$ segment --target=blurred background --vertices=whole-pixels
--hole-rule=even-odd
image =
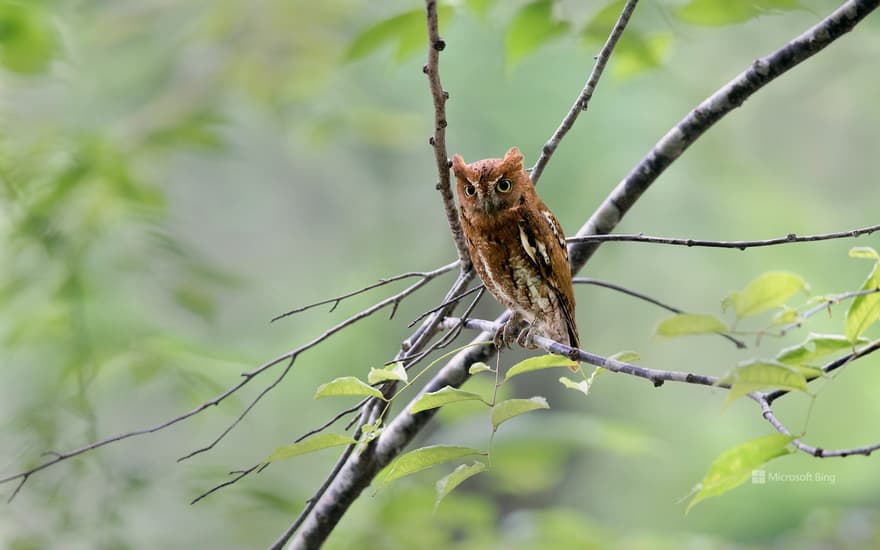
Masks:
[[[269,318],[297,306],[341,294],[395,273],[435,269],[455,257],[437,192],[431,147],[433,113],[425,75],[421,2],[261,0],[2,0],[0,15],[0,478],[40,463],[48,451],[64,452],[114,434],[152,426],[196,407],[239,381],[241,373],[301,345],[405,283],[269,324]],[[545,395],[553,408],[509,421],[495,435],[492,469],[457,489],[433,515],[434,482],[454,468],[448,464],[363,493],[328,541],[327,548],[868,548],[880,546],[880,471],[876,458],[816,459],[798,453],[767,464],[767,473],[827,474],[823,481],[750,483],[684,513],[684,500],[719,452],[772,431],[752,402],[740,400],[722,412],[725,391],[604,375],[588,398],[559,386],[555,372],[541,370],[502,387],[505,396]],[[355,402],[344,399],[312,400],[316,386],[342,375],[361,376],[393,357],[411,319],[440,301],[454,275],[447,275],[402,304],[393,321],[381,312],[300,356],[287,377],[214,450],[177,464],[176,459],[212,441],[282,369],[266,372],[229,399],[173,427],[99,449],[35,474],[11,503],[0,504],[0,546],[13,549],[265,548],[288,526],[334,464],[337,449],[280,462],[190,507],[189,501]],[[756,95],[710,131],[661,177],[621,224],[618,231],[709,239],[757,239],[851,229],[876,223],[880,17],[872,15],[850,34]],[[608,192],[675,122],[749,64],[799,34],[838,5],[828,0],[728,2],[662,0],[641,5],[590,106],[548,166],[538,190],[569,234],[575,233]],[[621,2],[471,2],[443,4],[441,77],[448,92],[448,148],[470,160],[498,155],[517,144],[530,164],[578,94]],[[859,289],[871,263],[846,257],[852,245],[880,247],[876,235],[852,240],[735,251],[620,243],[604,245],[582,273],[629,287],[691,311],[720,314],[720,299],[769,269],[799,273],[818,295]],[[635,349],[645,366],[721,375],[744,359],[769,356],[815,332],[843,332],[843,305],[783,339],[749,337],[746,351],[714,336],[662,341],[652,334],[664,311],[607,289],[578,287],[578,320],[585,348],[603,355]],[[794,394],[778,403],[780,417],[808,443],[830,449],[880,442],[877,358],[868,357],[815,386],[816,398]],[[491,429],[485,410],[458,405],[444,409],[417,442],[486,446]],[[492,382],[475,376],[464,389],[488,392]],[[476,315],[492,317],[501,309],[486,297]],[[769,314],[747,328],[766,326]],[[4,501],[16,486],[2,485]]]

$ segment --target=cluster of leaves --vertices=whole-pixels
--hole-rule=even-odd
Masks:
[[[574,36],[593,52],[604,42],[622,10],[626,0],[609,0],[591,5],[585,14],[569,13],[563,3],[553,0],[534,0],[518,7],[512,12],[506,7],[489,0],[467,0],[462,4],[452,3],[441,5],[438,11],[442,28],[447,28],[447,24],[463,6],[479,18],[503,21],[505,28],[505,52],[508,68],[512,68],[543,45],[561,37]],[[426,38],[423,10],[417,9],[392,16],[367,27],[352,42],[347,53],[348,60],[359,59],[383,47],[393,47],[395,60],[399,62],[424,49]],[[758,0],[746,3],[721,0],[692,0],[684,4],[669,8],[661,6],[662,10],[681,23],[705,26],[716,26],[740,23],[759,16],[802,8],[797,0]],[[662,64],[674,44],[674,33],[670,31],[643,30],[633,22],[617,45],[611,69],[616,77],[626,77]]]
[[[479,402],[488,409],[491,428],[490,442],[502,424],[521,415],[534,411],[551,408],[543,396],[497,400],[497,390],[500,385],[519,375],[544,369],[564,367],[583,374],[578,363],[565,357],[551,354],[529,358],[512,366],[506,371],[503,380],[497,381],[491,398],[477,392],[468,391],[447,386],[437,391],[421,394],[408,408],[409,415],[465,402]],[[491,461],[491,452],[465,446],[449,445],[434,445],[415,449],[400,456],[387,467],[384,474],[380,475],[382,487],[401,478],[437,465],[474,456],[483,456],[489,458],[489,464],[479,460],[458,466],[450,473],[437,481],[435,507],[458,486],[471,477],[487,470]],[[433,365],[429,365],[410,381],[407,373],[398,362],[381,369],[372,369],[366,382],[352,376],[339,378],[318,387],[315,399],[331,396],[351,396],[372,397],[390,402],[375,385],[391,380],[404,383],[404,390]],[[359,442],[348,436],[337,434],[316,434],[296,443],[278,448],[267,458],[266,463],[302,455],[331,447],[357,444],[361,447],[382,433],[383,413],[374,424],[363,428],[364,435]],[[587,394],[595,377],[603,369],[597,369],[591,376],[578,383],[562,376],[559,381],[565,386]],[[472,375],[487,373],[498,375],[494,369],[483,363],[476,363],[469,368]]]
[[[657,325],[656,334],[669,337],[711,333],[772,335],[774,327],[783,326],[783,331],[801,325],[810,314],[831,307],[844,299],[852,299],[846,313],[843,334],[810,334],[799,344],[781,349],[773,359],[750,359],[739,364],[719,380],[719,384],[730,388],[727,404],[738,398],[760,391],[779,390],[808,393],[808,382],[825,375],[820,364],[838,355],[855,351],[872,343],[864,334],[880,319],[880,255],[873,248],[859,247],[850,250],[849,257],[872,260],[871,270],[859,290],[839,295],[811,297],[800,309],[785,305],[798,292],[808,292],[810,286],[798,275],[782,272],[765,273],[748,284],[743,290],[731,293],[722,302],[722,310],[732,310],[735,320],[730,325],[713,315],[682,313],[666,318]],[[740,485],[750,478],[752,472],[770,460],[790,453],[788,446],[795,437],[773,434],[741,444],[722,453],[713,463],[702,481],[696,486],[688,510],[703,499],[722,494]],[[753,332],[735,330],[737,322],[777,308],[769,327]]]

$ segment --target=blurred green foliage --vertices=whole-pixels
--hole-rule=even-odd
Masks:
[[[292,307],[359,287],[385,275],[448,263],[453,253],[435,192],[432,156],[426,144],[433,117],[422,69],[420,5],[411,2],[186,0],[0,0],[0,403],[1,476],[38,464],[44,451],[66,451],[113,434],[151,426],[194,408],[239,381],[240,373],[307,341],[371,302],[376,293],[354,299],[331,313],[313,311],[271,326],[264,321]],[[498,392],[499,401],[545,394],[553,409],[512,418],[494,436],[492,469],[466,480],[433,512],[438,471],[419,472],[360,499],[330,539],[327,548],[791,548],[867,548],[880,543],[874,459],[824,461],[796,454],[767,465],[768,471],[832,474],[834,483],[745,485],[684,515],[684,504],[673,505],[724,450],[769,433],[752,403],[737,402],[718,417],[724,394],[691,387],[651,389],[644,382],[604,375],[585,398],[543,371],[521,376]],[[271,380],[266,379],[175,428],[106,447],[34,475],[0,516],[0,546],[7,548],[230,548],[266,546],[285,528],[330,469],[338,448],[283,461],[191,507],[188,501],[335,414],[340,400],[311,400],[320,383],[383,366],[406,334],[405,323],[443,298],[443,279],[402,305],[394,320],[373,318],[298,358],[287,378],[214,451],[177,465],[174,459],[213,440]],[[629,216],[620,230],[703,238],[752,238],[831,231],[876,223],[874,157],[880,117],[873,66],[880,46],[877,17],[764,91],[713,130],[669,170]],[[670,125],[747,64],[801,32],[838,4],[829,0],[730,2],[673,0],[640,5],[588,113],[558,150],[540,190],[570,234]],[[622,2],[471,1],[442,4],[441,75],[449,92],[449,151],[473,158],[497,155],[512,144],[536,153],[575,97]],[[697,311],[714,311],[718,297],[773,269],[798,273],[819,293],[831,294],[866,286],[866,262],[845,259],[852,242],[835,241],[738,253],[609,243],[591,261],[590,273]],[[722,375],[746,358],[807,341],[803,332],[740,352],[717,338],[658,340],[652,335],[664,313],[598,288],[577,289],[586,346],[604,354],[637,348],[645,365]],[[818,386],[818,398],[779,402],[780,413],[795,429],[805,424],[808,442],[838,448],[878,441],[875,359],[867,358]],[[419,445],[442,444],[482,447],[491,428],[484,405],[475,401],[445,407]],[[831,319],[813,318],[808,329],[821,334],[842,333],[843,308],[836,306]],[[470,379],[464,390],[490,395],[487,374]],[[866,317],[876,316],[876,296],[860,300]],[[860,322],[851,332],[876,338],[877,328]],[[491,316],[498,308],[487,301],[476,314]],[[858,242],[878,248],[875,235]]]

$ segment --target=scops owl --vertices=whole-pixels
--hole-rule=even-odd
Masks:
[[[514,338],[522,345],[527,345],[532,333],[544,336],[579,349],[579,339],[575,318],[575,303],[565,238],[560,224],[537,194],[533,183],[523,166],[523,156],[516,146],[508,151],[503,159],[484,159],[466,165],[459,155],[453,156],[452,169],[457,181],[457,190],[460,206],[460,217],[473,265],[485,286],[498,301],[513,312],[511,319],[495,336],[495,343],[499,348],[510,344]],[[523,330],[523,320],[530,324],[529,330]]]

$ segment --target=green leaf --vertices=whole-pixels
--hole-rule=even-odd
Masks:
[[[589,385],[586,379],[579,382],[576,382],[567,377],[560,377],[559,382],[568,389],[572,389],[580,392],[585,395],[589,395]]]
[[[505,375],[505,381],[520,374],[548,368],[565,367],[572,369],[579,367],[579,363],[561,355],[551,354],[547,355],[532,357],[522,361],[509,368]]]
[[[591,375],[588,379],[576,382],[566,377],[562,377],[558,380],[564,387],[581,392],[586,396],[589,396],[589,393],[596,378],[603,373],[608,372],[607,369],[600,367],[596,367]]]
[[[853,343],[872,325],[880,318],[880,293],[857,296],[852,302],[846,314],[845,327],[846,336]],[[863,284],[860,290],[872,290],[880,288],[880,261],[876,261],[872,270]]]
[[[546,42],[566,32],[568,28],[567,23],[557,20],[552,13],[553,4],[552,0],[538,0],[522,7],[516,14],[508,27],[505,39],[505,49],[508,67],[512,67],[533,51]]]
[[[391,465],[383,480],[384,485],[402,477],[418,472],[444,462],[472,455],[483,454],[479,451],[469,447],[436,445],[416,449],[398,457]]]
[[[774,325],[786,325],[794,323],[799,319],[799,314],[796,309],[786,305],[783,305],[781,310],[773,316],[772,323]]]
[[[803,366],[838,352],[851,350],[853,343],[844,335],[810,333],[805,341],[796,345],[782,349],[777,355],[776,359],[780,362],[788,365]],[[859,342],[865,342],[867,339],[861,338]]]
[[[471,365],[468,371],[470,375],[474,375],[483,372],[490,371],[494,370],[483,362],[476,362]]]
[[[272,462],[286,459],[332,447],[353,444],[357,442],[350,436],[335,434],[316,434],[299,442],[277,448],[266,460],[266,462]]]
[[[462,483],[471,477],[486,470],[486,465],[482,462],[476,461],[470,465],[463,464],[457,467],[453,472],[437,481],[436,486],[436,497],[434,509],[436,511],[443,499]]]
[[[880,260],[880,255],[874,248],[870,247],[854,247],[850,249],[848,255],[853,258],[859,258],[876,260]]]
[[[583,34],[587,37],[604,43],[609,33],[616,23],[625,4],[626,0],[614,0],[596,12],[583,29]]]
[[[761,15],[774,14],[778,12],[802,8],[798,0],[751,0],[747,1],[735,0],[690,0],[692,1],[677,9],[674,13],[682,20],[690,24],[709,26],[717,26],[740,23]]]
[[[746,442],[723,452],[714,460],[701,482],[695,488],[696,492],[686,508],[686,513],[699,502],[707,498],[721,495],[750,479],[753,471],[774,458],[788,454],[787,445],[795,438],[779,434],[773,434]]]
[[[673,33],[656,33],[645,35],[628,31],[621,39],[614,51],[610,62],[612,73],[615,77],[621,79],[633,76],[643,71],[657,67],[665,61],[671,49],[674,37]]]
[[[439,407],[457,402],[473,400],[478,400],[483,401],[483,397],[478,394],[447,386],[437,391],[423,394],[410,408],[410,414],[415,414],[422,411]]]
[[[740,319],[758,314],[769,309],[783,305],[786,301],[799,291],[809,292],[809,286],[801,277],[793,273],[781,272],[768,272],[761,275],[749,283],[745,289],[740,292],[731,294],[730,298],[733,304],[736,316]]]
[[[372,385],[382,381],[393,380],[403,381],[405,384],[408,380],[407,373],[401,362],[396,362],[382,369],[371,368],[371,369],[368,375],[368,383]]]
[[[349,376],[339,378],[319,386],[313,398],[318,399],[330,396],[343,396],[358,395],[375,397],[386,400],[379,390],[367,384],[355,377]]]
[[[418,50],[427,48],[427,32],[424,10],[418,9],[402,13],[374,24],[364,30],[354,38],[345,55],[345,60],[350,61],[360,59],[387,45],[394,45],[396,61],[401,61]],[[438,6],[438,12],[439,24],[443,27],[453,12],[451,6]]]
[[[539,409],[550,409],[549,405],[544,397],[536,396],[528,399],[509,399],[496,404],[492,409],[491,420],[494,432],[502,423],[512,418],[531,411]]]
[[[34,74],[46,71],[56,47],[56,38],[50,14],[32,2],[13,2],[5,1],[0,3],[0,62],[8,70],[23,74]]]
[[[660,321],[655,330],[656,335],[664,337],[673,337],[696,334],[717,333],[724,333],[729,330],[728,326],[715,316],[706,314],[679,313]]]
[[[718,384],[730,384],[730,392],[725,406],[729,405],[734,400],[755,391],[766,389],[782,389],[792,391],[807,391],[807,384],[805,376],[798,368],[771,361],[755,360],[740,365],[719,380]]]

